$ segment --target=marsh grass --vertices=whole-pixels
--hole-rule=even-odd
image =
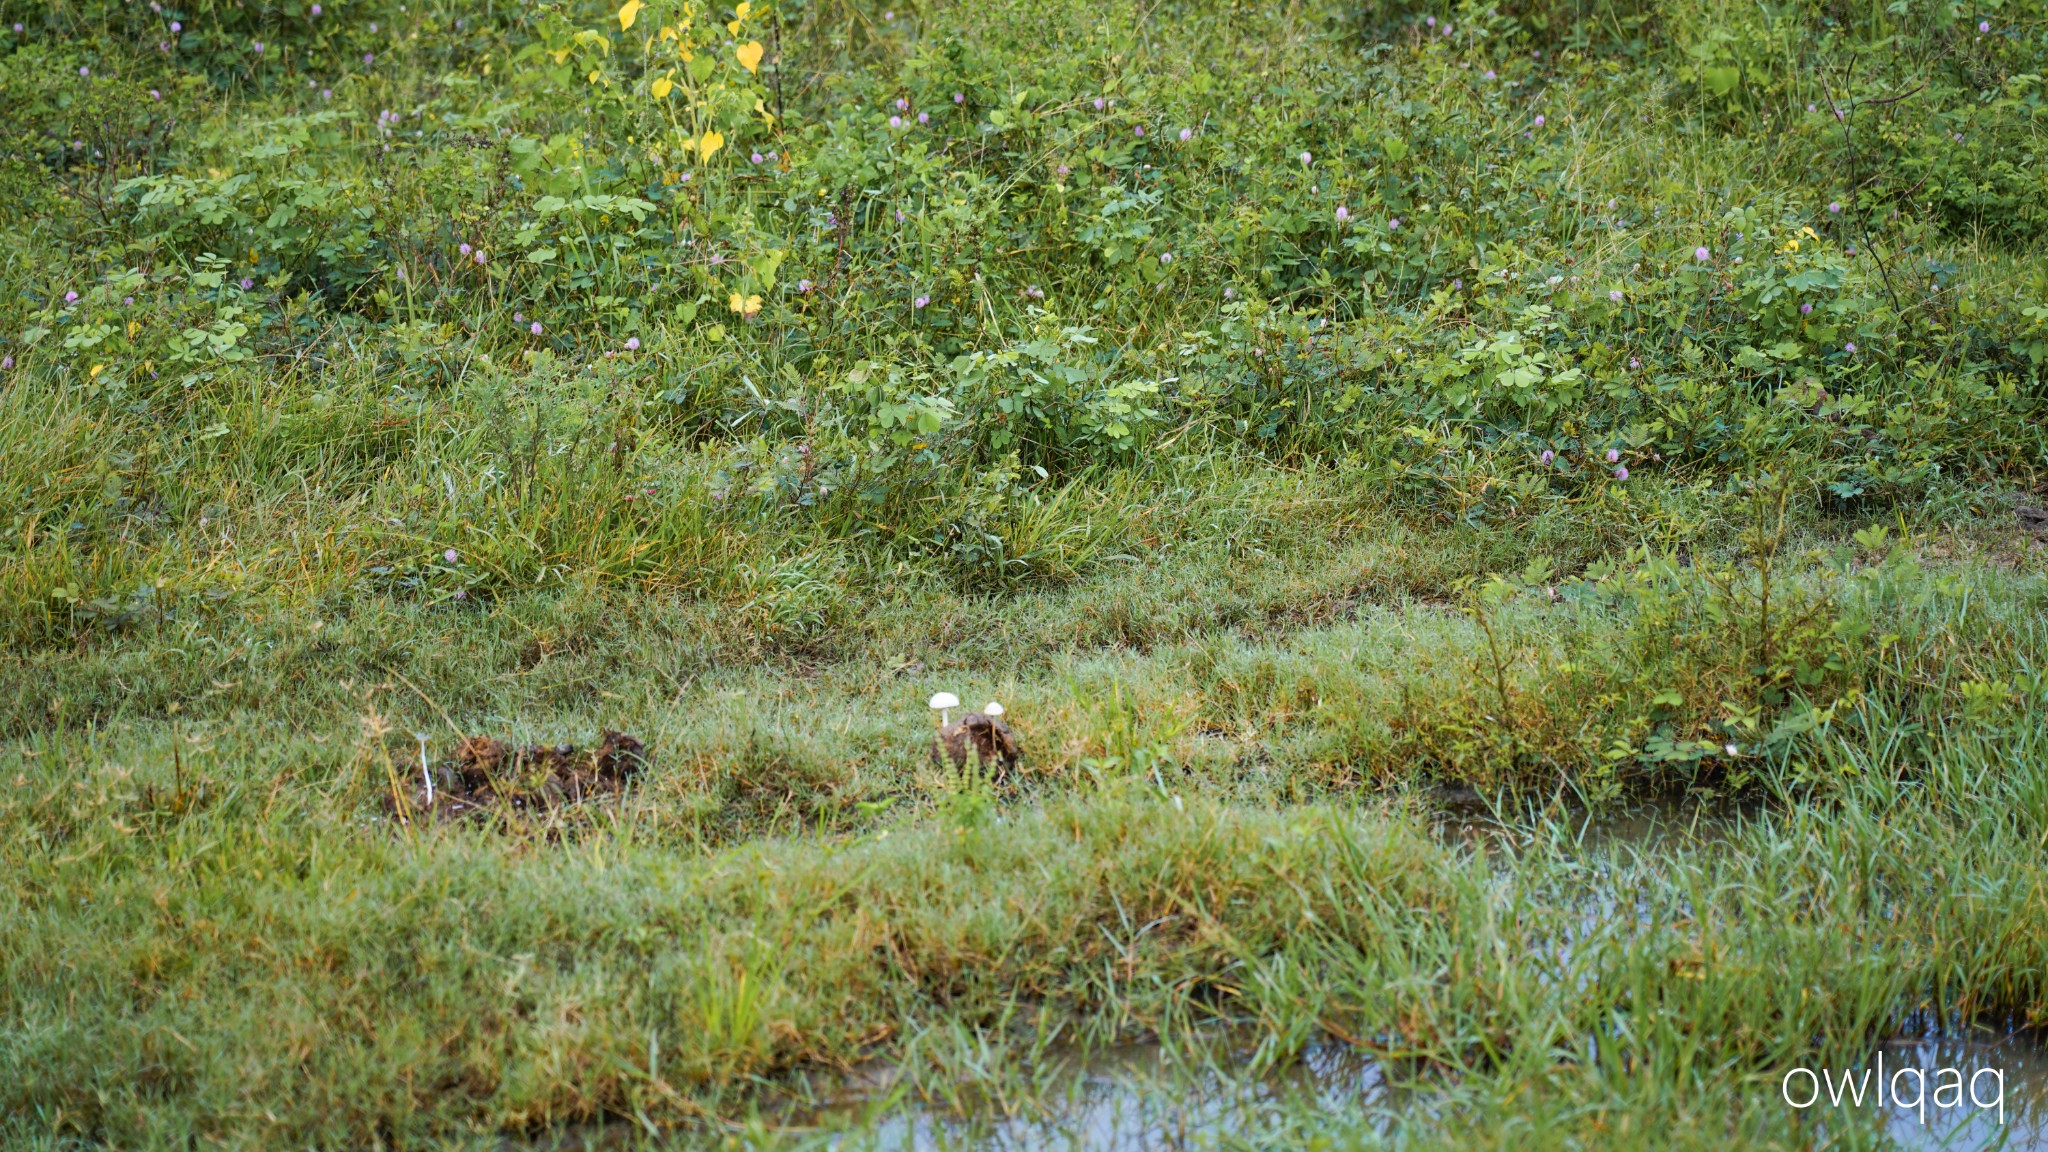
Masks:
[[[365,0],[310,7],[0,4],[0,852],[0,1144],[33,1148],[977,1145],[1022,1130],[1087,1142],[1085,1077],[1114,1079],[1179,1138],[1231,1147],[1881,1148],[1875,1119],[1781,1107],[1775,1077],[1801,1061],[1849,1066],[1904,1031],[2048,1020],[2048,733],[2042,549],[2013,512],[2040,499],[2048,282],[2041,263],[2040,5],[2005,5],[1990,31],[1916,9],[1533,3],[1436,13],[1343,5],[795,4],[749,12],[654,0],[632,25],[612,6]],[[644,739],[653,765],[625,794],[457,825],[399,817],[419,764],[467,735],[584,745],[609,728]],[[1013,777],[936,767],[927,756],[933,692],[1002,702],[1025,747]],[[1615,812],[1733,812],[1710,836],[1614,832]],[[675,76],[661,27],[718,31]],[[1445,836],[1445,803],[1488,809],[1484,831]],[[1358,1070],[1347,1095],[1301,1072],[1318,1061]]]

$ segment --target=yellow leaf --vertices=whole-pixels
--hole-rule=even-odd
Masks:
[[[755,294],[748,296],[744,303],[744,314],[750,316],[758,312],[763,302],[761,295]]]
[[[725,143],[724,137],[716,131],[707,131],[698,142],[698,149],[703,160],[707,162]]]
[[[677,39],[678,35],[676,29],[672,26],[665,26],[660,30],[659,39],[664,42]]]
[[[598,70],[594,69],[588,73],[587,80],[593,84],[597,82],[600,74]]]
[[[630,28],[635,21],[639,12],[644,6],[640,0],[627,0],[618,13],[618,17],[622,31]]]
[[[131,321],[127,325],[127,334],[131,339],[139,330],[140,326],[139,322]]]
[[[737,313],[743,313],[745,305],[745,301],[741,294],[737,293],[732,293],[729,297],[729,309]]]
[[[735,49],[740,64],[751,73],[757,72],[765,50],[759,41],[751,41]]]
[[[105,365],[97,364],[91,367],[90,374],[90,378],[95,378],[102,373]],[[752,301],[757,308],[759,297],[753,297]]]
[[[673,88],[673,83],[666,76],[655,80],[652,84],[650,90],[653,97],[658,100],[665,99]]]

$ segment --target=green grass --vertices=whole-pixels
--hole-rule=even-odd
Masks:
[[[891,1146],[922,1121],[967,1146],[1076,1092],[1074,1067],[1156,1049],[1166,1073],[1115,1072],[1165,1110],[1214,1095],[1222,1147],[1880,1148],[1873,1115],[1795,1113],[1777,1095],[1787,1068],[1852,1065],[1927,1021],[2003,1029],[2048,1022],[2048,569],[2014,507],[2040,504],[2048,311],[2038,4],[1970,17],[1801,5],[1755,15],[1678,0],[1434,13],[1332,6],[792,3],[750,15],[662,0],[625,31],[611,8],[482,3],[165,6],[0,4],[0,431],[0,1143],[28,1148],[544,1147],[589,1137],[686,1146]],[[449,826],[393,817],[391,792],[462,735],[584,744],[608,728],[645,739],[653,766],[627,793],[570,809]],[[926,756],[937,690],[1004,704],[1026,752],[1013,780],[941,771]],[[1637,807],[1740,814],[1711,840],[1603,841],[1602,821]],[[1384,1100],[1267,1092],[1334,1050],[1385,1077]],[[1444,834],[1476,797],[1514,845]],[[689,16],[699,75],[659,38]]]

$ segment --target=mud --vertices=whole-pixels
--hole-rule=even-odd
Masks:
[[[412,770],[413,784],[401,805],[404,815],[426,815],[445,820],[458,820],[493,813],[518,814],[549,812],[620,792],[650,763],[644,743],[629,734],[606,730],[594,748],[580,748],[571,744],[517,746],[484,735],[462,738],[441,762]]]

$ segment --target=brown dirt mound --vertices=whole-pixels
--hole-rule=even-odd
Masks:
[[[549,811],[618,792],[649,763],[646,746],[632,735],[606,730],[595,748],[579,749],[573,744],[512,746],[489,736],[470,736],[459,741],[446,759],[433,769],[434,785],[431,791],[420,781],[404,803],[408,814],[430,814],[441,819],[459,819],[491,812],[519,813]]]

